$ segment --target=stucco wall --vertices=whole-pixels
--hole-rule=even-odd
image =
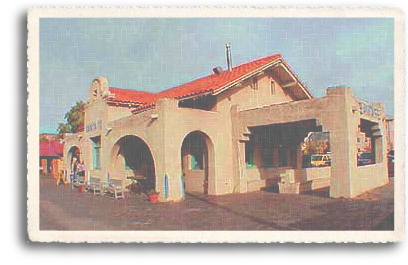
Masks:
[[[74,135],[67,135],[65,155],[73,145],[79,147],[89,175],[106,181],[107,177],[125,180],[127,173],[123,166],[116,163],[119,148],[117,142],[125,136],[132,135],[138,137],[147,145],[153,157],[156,181],[156,190],[160,192],[160,199],[164,201],[178,200],[182,198],[182,169],[181,152],[183,141],[188,134],[196,131],[203,135],[208,151],[208,193],[216,195],[257,190],[268,184],[267,180],[273,179],[280,169],[262,169],[259,140],[255,144],[255,167],[247,170],[245,160],[245,145],[242,141],[247,137],[248,127],[285,123],[314,119],[331,135],[332,167],[316,169],[295,169],[291,171],[296,181],[304,183],[315,183],[314,188],[325,186],[330,178],[330,192],[333,197],[353,196],[387,182],[385,147],[382,155],[384,159],[377,165],[357,168],[356,137],[360,116],[358,112],[353,111],[353,100],[350,88],[329,88],[325,98],[290,102],[291,98],[275,83],[275,95],[271,94],[270,87],[271,78],[266,75],[258,76],[258,89],[254,90],[250,81],[217,96],[218,103],[215,112],[196,109],[178,108],[177,100],[163,98],[158,101],[155,109],[133,115],[127,115],[128,109],[109,106],[102,100],[95,100],[86,106],[85,115],[86,132]],[[92,169],[92,158],[91,137],[101,136],[101,169]],[[197,191],[201,190],[203,173],[190,171],[187,176],[191,182],[187,183],[188,187]],[[164,178],[168,178],[168,187],[165,183]],[[69,168],[68,160],[65,165]]]
[[[151,117],[154,111],[147,111],[138,115],[134,115],[127,117],[108,123],[108,127],[112,129],[105,135],[104,149],[106,150],[103,157],[105,170],[110,173],[110,178],[121,179],[125,179],[129,172],[124,169],[124,162],[121,168],[118,159],[119,146],[117,142],[127,136],[135,136],[141,139],[148,147],[152,155],[154,163],[156,165],[156,161],[157,156],[161,142],[160,136],[158,132],[159,124],[158,120]],[[155,171],[157,172],[156,166],[155,167]]]
[[[384,105],[381,106],[380,118],[372,115],[362,114],[358,111],[358,101],[356,98],[352,98],[353,111],[351,116],[350,129],[353,133],[357,131],[362,119],[372,122],[378,125],[379,131],[377,134],[383,135],[378,140],[379,142],[377,147],[381,147],[381,150],[376,150],[377,154],[377,160],[374,164],[362,166],[357,166],[357,148],[351,150],[354,156],[351,159],[350,169],[351,175],[350,192],[351,196],[355,196],[377,187],[388,183],[387,162],[387,149],[386,136],[387,132],[386,128],[385,109]],[[357,135],[356,135],[353,140],[356,141]]]
[[[131,109],[132,108],[119,106],[107,105],[108,110],[108,114],[107,116],[108,122],[111,122],[118,119],[130,116],[132,115],[131,110]]]
[[[258,84],[257,89],[253,89],[252,78],[242,83],[238,86],[232,88],[224,92],[217,97],[217,110],[221,109],[224,102],[228,102],[233,105],[237,104],[239,110],[243,110],[261,107],[275,103],[287,102],[294,101],[279,85],[271,76],[266,74],[261,75],[257,76],[257,82]],[[274,94],[271,93],[271,82],[273,81],[275,85]]]
[[[71,134],[68,134],[70,133],[64,135],[64,153],[62,169],[66,172],[68,178],[69,180],[69,174],[71,170],[70,152],[72,148],[76,147],[79,149],[80,153],[80,160],[81,158],[83,163],[84,162],[86,167],[89,166],[89,162],[86,156],[87,154],[87,149],[88,147],[84,138],[85,133]]]
[[[301,183],[300,192],[330,187],[331,167],[302,168],[295,169],[288,167],[273,167],[269,168],[263,168],[261,171],[261,177],[264,181],[264,187],[269,188],[278,184],[282,174],[289,174],[289,181],[293,183]]]
[[[163,99],[158,102],[156,109],[110,121],[107,117],[120,117],[125,110],[119,110],[115,116],[104,101],[95,101],[87,106],[85,114],[85,125],[98,124],[91,129],[81,134],[66,136],[67,148],[78,145],[85,163],[87,174],[105,181],[109,178],[125,180],[126,176],[126,171],[114,168],[118,148],[114,146],[120,139],[128,135],[133,135],[143,140],[149,148],[154,160],[156,180],[156,189],[164,196],[164,175],[169,178],[168,196],[165,200],[177,200],[182,197],[181,184],[182,171],[181,164],[181,147],[184,139],[190,132],[199,131],[206,135],[209,142],[209,179],[208,190],[209,194],[223,194],[232,192],[232,181],[229,177],[232,169],[231,154],[231,121],[229,113],[212,112],[200,110],[178,108],[176,100]],[[101,136],[101,169],[92,169],[92,158],[91,137]],[[152,114],[158,114],[158,118],[152,117]],[[68,161],[65,166],[69,168]]]
[[[185,181],[185,191],[188,192],[194,192],[203,194],[204,192],[204,179],[205,175],[204,170],[188,170],[188,172],[186,172]]]
[[[362,166],[357,168],[353,177],[353,180],[351,188],[351,194],[357,195],[369,190],[376,188],[376,187],[384,185],[388,183],[388,178],[383,176],[387,176],[387,169],[386,164],[382,163],[381,164],[377,164]]]
[[[164,191],[164,176],[169,177],[169,194],[166,200],[180,199],[182,195],[180,186],[182,174],[181,161],[181,149],[184,138],[191,132],[199,131],[208,137],[209,167],[209,175],[208,194],[223,194],[232,192],[232,181],[228,172],[232,171],[231,152],[231,123],[228,114],[192,109],[177,108],[177,100],[163,99],[159,101],[156,109],[137,114],[110,122],[106,126],[111,131],[94,131],[91,136],[102,135],[102,160],[103,168],[99,170],[91,170],[92,176],[104,179],[109,172],[109,178],[124,179],[126,172],[114,168],[115,155],[115,144],[123,137],[129,135],[137,136],[147,144],[152,154],[155,166],[156,188],[163,197]],[[158,114],[158,118],[152,118],[152,114]],[[91,152],[87,155],[91,158]]]
[[[382,133],[383,131],[382,157],[386,158],[385,137],[382,119],[360,114],[354,107],[356,100],[353,99],[351,89],[343,87],[335,87],[327,89],[327,96],[320,99],[307,100],[289,103],[277,104],[257,109],[242,111],[239,114],[240,122],[248,127],[292,122],[304,120],[315,119],[322,125],[324,131],[330,132],[332,164],[330,174],[330,192],[332,197],[352,197],[357,195],[374,187],[382,185],[388,181],[386,170],[386,159],[384,159],[375,167],[372,170],[357,168],[357,158],[356,137],[361,117],[379,123]],[[374,174],[374,170],[377,177],[369,179],[370,175]],[[385,112],[383,108],[380,115],[384,115]]]
[[[162,172],[168,174],[173,182],[171,184],[176,188],[180,183],[179,179],[182,175],[181,160],[181,149],[184,138],[190,133],[196,131],[200,132],[204,134],[208,151],[208,194],[224,194],[232,192],[232,181],[228,172],[232,172],[232,163],[231,154],[232,150],[231,139],[231,123],[229,113],[215,112],[193,109],[178,108],[176,101],[168,99],[163,99],[159,101],[157,108],[159,112],[159,120],[162,119],[162,126],[164,141],[163,147],[159,156],[162,157]]]

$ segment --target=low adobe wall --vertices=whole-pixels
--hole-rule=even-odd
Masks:
[[[283,184],[283,182],[293,184],[298,184],[300,188],[299,192],[304,192],[323,188],[330,187],[331,167],[318,167],[314,168],[302,168],[298,169],[284,168],[268,168],[262,169],[261,176],[264,181],[264,187],[269,188],[278,184],[281,179]]]
[[[384,134],[385,111],[384,106],[371,105],[354,98],[350,87],[332,87],[327,89],[327,94],[324,98],[271,105],[257,109],[241,111],[237,116],[241,124],[247,128],[294,122],[313,119],[317,120],[322,126],[322,130],[330,133],[330,146],[332,154],[332,163],[330,170],[324,168],[319,170],[328,170],[329,180],[320,177],[321,182],[318,186],[330,185],[330,196],[335,198],[344,197],[354,197],[371,189],[386,184],[388,180],[386,169],[386,144]],[[366,120],[376,126],[375,137],[379,137],[377,156],[379,163],[365,168],[357,167],[357,134],[362,120]],[[300,178],[300,181],[292,183],[303,183],[308,182],[308,178],[314,175],[318,176],[321,172],[314,169],[299,169],[290,171],[294,178]],[[269,177],[266,184],[273,183],[270,179],[274,179],[277,177]],[[246,134],[245,130],[241,129],[240,135]],[[318,183],[317,178],[310,184]],[[366,105],[369,110],[364,110]]]
[[[386,184],[389,182],[388,178],[383,176],[387,176],[387,169],[386,164],[382,163],[377,163],[379,164],[375,164],[357,167],[356,172],[351,187],[351,191],[350,191],[352,195],[358,195],[367,191]]]

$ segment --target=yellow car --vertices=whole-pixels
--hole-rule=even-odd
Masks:
[[[324,154],[318,154],[316,155],[312,155],[311,159],[311,163],[313,167],[317,167],[330,166],[331,164],[331,159],[330,155]]]

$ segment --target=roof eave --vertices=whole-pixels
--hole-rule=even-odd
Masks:
[[[296,84],[308,98],[309,99],[313,99],[314,97],[304,84],[302,82],[298,76],[292,71],[291,70],[288,64],[283,60],[281,60],[282,65],[285,70],[292,78]]]
[[[213,95],[217,95],[234,86],[246,79],[261,72],[266,70],[267,68],[272,67],[278,64],[281,59],[282,58],[277,58],[277,59],[255,70],[251,72],[246,74],[239,78],[227,84],[213,92]]]

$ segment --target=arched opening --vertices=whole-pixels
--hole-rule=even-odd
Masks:
[[[77,170],[76,166],[77,166],[78,163],[83,162],[81,157],[81,153],[79,148],[75,146],[74,146],[70,148],[68,152],[68,159],[67,163],[68,163],[70,167],[70,171],[73,172]]]
[[[140,137],[129,135],[123,137],[114,145],[112,159],[114,174],[113,178],[118,178],[125,181],[127,186],[131,180],[136,180],[142,184],[145,188],[147,190],[155,189],[155,170],[153,157],[149,148],[145,142]]]
[[[195,131],[188,134],[183,141],[181,151],[182,166],[184,189],[186,193],[194,193],[209,194],[209,189],[215,189],[211,185],[210,179],[213,181],[210,176],[213,170],[212,163],[213,165],[212,145],[210,138],[202,132]]]

